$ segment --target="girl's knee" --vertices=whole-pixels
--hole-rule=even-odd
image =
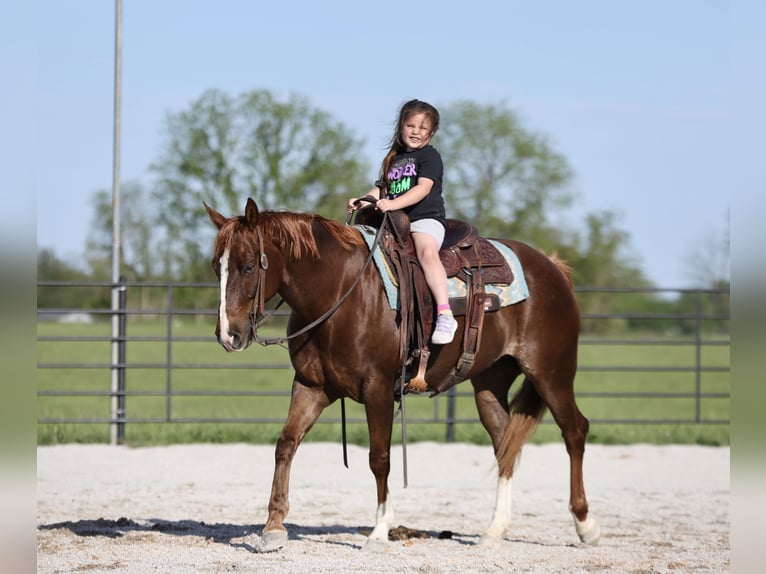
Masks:
[[[423,266],[441,266],[441,261],[439,257],[438,250],[429,248],[418,251],[418,259]]]

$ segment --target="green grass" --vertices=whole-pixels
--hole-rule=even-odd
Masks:
[[[209,322],[173,324],[173,337],[200,337],[199,341],[175,341],[170,346],[164,341],[129,341],[126,360],[130,366],[126,376],[127,392],[175,393],[168,402],[165,396],[127,396],[126,411],[128,420],[235,419],[265,418],[273,422],[255,424],[247,422],[129,422],[126,426],[127,443],[134,445],[204,442],[275,443],[288,409],[292,370],[278,367],[289,365],[289,357],[285,348],[255,346],[242,353],[226,354],[215,341]],[[693,398],[631,396],[607,397],[590,395],[601,393],[693,393],[697,384],[694,372],[672,370],[665,372],[621,372],[588,370],[593,367],[647,367],[688,368],[695,364],[695,348],[691,345],[588,345],[581,345],[576,390],[580,408],[592,422],[588,441],[607,444],[644,442],[662,444],[667,443],[730,444],[729,424],[712,424],[729,418],[729,398],[703,398],[699,406],[701,423],[695,422],[698,408]],[[106,392],[110,389],[109,341],[83,341],[39,341],[37,347],[38,363],[105,365],[97,368],[62,367],[37,369],[37,392],[53,391]],[[445,440],[448,398],[445,394],[435,398],[407,397],[408,441]],[[107,419],[111,410],[109,396],[38,396],[37,419]],[[51,422],[38,424],[38,444],[109,441],[108,423]],[[488,436],[478,421],[469,383],[457,386],[455,440],[489,445]],[[38,337],[110,337],[110,324],[76,325],[39,323]],[[340,441],[341,433],[339,403],[329,407],[305,440]],[[357,444],[368,444],[363,407],[347,400],[348,440]],[[699,383],[702,393],[730,393],[730,375],[726,372],[702,372]],[[729,346],[703,346],[701,361],[703,367],[729,367]],[[166,337],[168,326],[164,323],[133,322],[128,324],[128,337]],[[283,392],[282,396],[185,396],[180,393],[203,391]],[[532,440],[536,442],[560,441],[559,432],[548,414]],[[265,336],[281,336],[285,328],[278,326],[260,333]],[[165,369],[169,351],[174,368],[169,381]],[[398,422],[394,431],[395,442],[401,438]],[[614,421],[654,421],[647,424]]]

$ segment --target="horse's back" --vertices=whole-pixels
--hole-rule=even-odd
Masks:
[[[555,330],[568,333],[576,337],[579,332],[579,309],[574,292],[571,270],[565,262],[554,254],[550,256],[525,242],[507,239],[498,239],[515,253],[522,268],[529,293],[528,298],[522,302],[512,306],[514,312],[522,315],[528,328],[527,335],[539,330],[545,333],[551,333]]]
[[[559,290],[573,294],[573,285],[571,268],[556,254],[548,255],[527,243],[518,240],[506,239],[492,239],[506,245],[516,254],[523,270],[525,278],[531,290],[533,284],[557,291]]]

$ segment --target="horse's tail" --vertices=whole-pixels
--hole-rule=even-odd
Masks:
[[[549,258],[564,276],[569,284],[570,288],[574,289],[574,286],[572,274],[572,267],[567,264],[564,260],[559,257],[557,251],[548,256]]]
[[[514,468],[523,446],[526,441],[534,432],[546,409],[545,404],[529,379],[525,379],[520,389],[516,394],[510,405],[510,419],[496,454],[498,469],[500,477],[509,478],[513,475]]]

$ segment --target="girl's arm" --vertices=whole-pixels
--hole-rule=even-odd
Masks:
[[[377,209],[383,212],[401,209],[418,203],[424,199],[430,192],[433,186],[434,181],[428,178],[420,177],[417,184],[405,193],[394,199],[380,199],[376,204]]]

